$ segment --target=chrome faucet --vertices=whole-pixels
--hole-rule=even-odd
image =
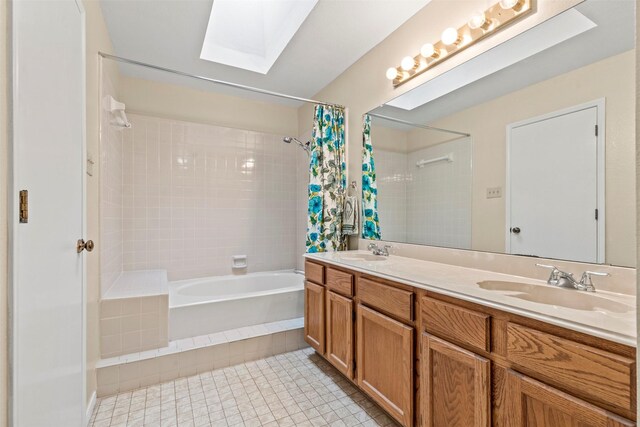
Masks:
[[[383,248],[379,248],[377,244],[375,243],[370,243],[367,247],[368,250],[372,251],[373,255],[384,256],[389,256],[389,249],[393,246],[389,245],[385,245]]]
[[[551,273],[547,281],[547,283],[554,286],[580,290],[590,292],[595,292],[596,289],[592,281],[592,276],[610,276],[610,274],[602,272],[585,271],[578,282],[571,273],[565,272],[552,265],[540,264],[536,264],[536,266],[544,268],[551,269]]]

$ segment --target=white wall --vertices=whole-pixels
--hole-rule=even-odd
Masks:
[[[282,101],[275,97],[272,102],[259,101],[207,91],[196,90],[188,87],[154,81],[135,78],[123,75],[119,87],[121,99],[127,106],[127,111],[151,115],[156,117],[210,124],[227,127],[293,136],[298,135],[297,109],[276,103]]]
[[[8,144],[8,117],[9,99],[8,95],[9,83],[9,66],[8,47],[10,40],[7,22],[7,18],[9,3],[4,1],[0,6],[0,31],[2,35],[0,43],[0,427],[6,427],[8,420],[8,371],[8,347],[7,338],[8,334],[7,299],[7,204],[8,154],[7,150]]]

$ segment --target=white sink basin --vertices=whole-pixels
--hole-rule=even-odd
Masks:
[[[634,306],[605,298],[597,293],[590,293],[569,289],[556,288],[549,286],[528,284],[524,283],[501,281],[484,281],[477,284],[482,289],[499,292],[512,297],[532,302],[583,311],[597,311],[613,313],[626,313],[634,310]]]
[[[377,262],[384,261],[388,259],[388,257],[369,254],[346,254],[338,256],[340,259],[346,261],[365,261],[369,262],[370,261]]]

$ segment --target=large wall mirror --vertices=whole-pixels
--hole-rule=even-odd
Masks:
[[[378,212],[382,240],[634,267],[636,255],[635,188],[635,0],[586,0],[581,4],[427,82],[371,111],[370,139],[373,149],[378,190]]]

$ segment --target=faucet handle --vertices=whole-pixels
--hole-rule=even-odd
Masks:
[[[585,271],[582,275],[581,279],[579,283],[579,289],[591,292],[595,292],[596,290],[593,284],[592,280],[592,276],[610,276],[610,273],[603,272]]]
[[[598,272],[590,271],[586,271],[582,274],[590,277],[591,276],[603,276],[601,277],[607,276],[611,276],[611,274],[606,272]]]
[[[371,250],[375,248],[378,248],[377,244],[372,242],[373,243],[369,243],[367,247],[368,250]]]
[[[547,279],[547,283],[553,285],[557,285],[559,284],[560,276],[561,271],[555,266],[551,265],[536,263],[536,266],[539,267],[544,268],[552,270],[551,271],[549,278]]]
[[[536,263],[535,265],[538,267],[550,269],[554,270],[558,270],[558,268],[556,266],[544,264]]]

